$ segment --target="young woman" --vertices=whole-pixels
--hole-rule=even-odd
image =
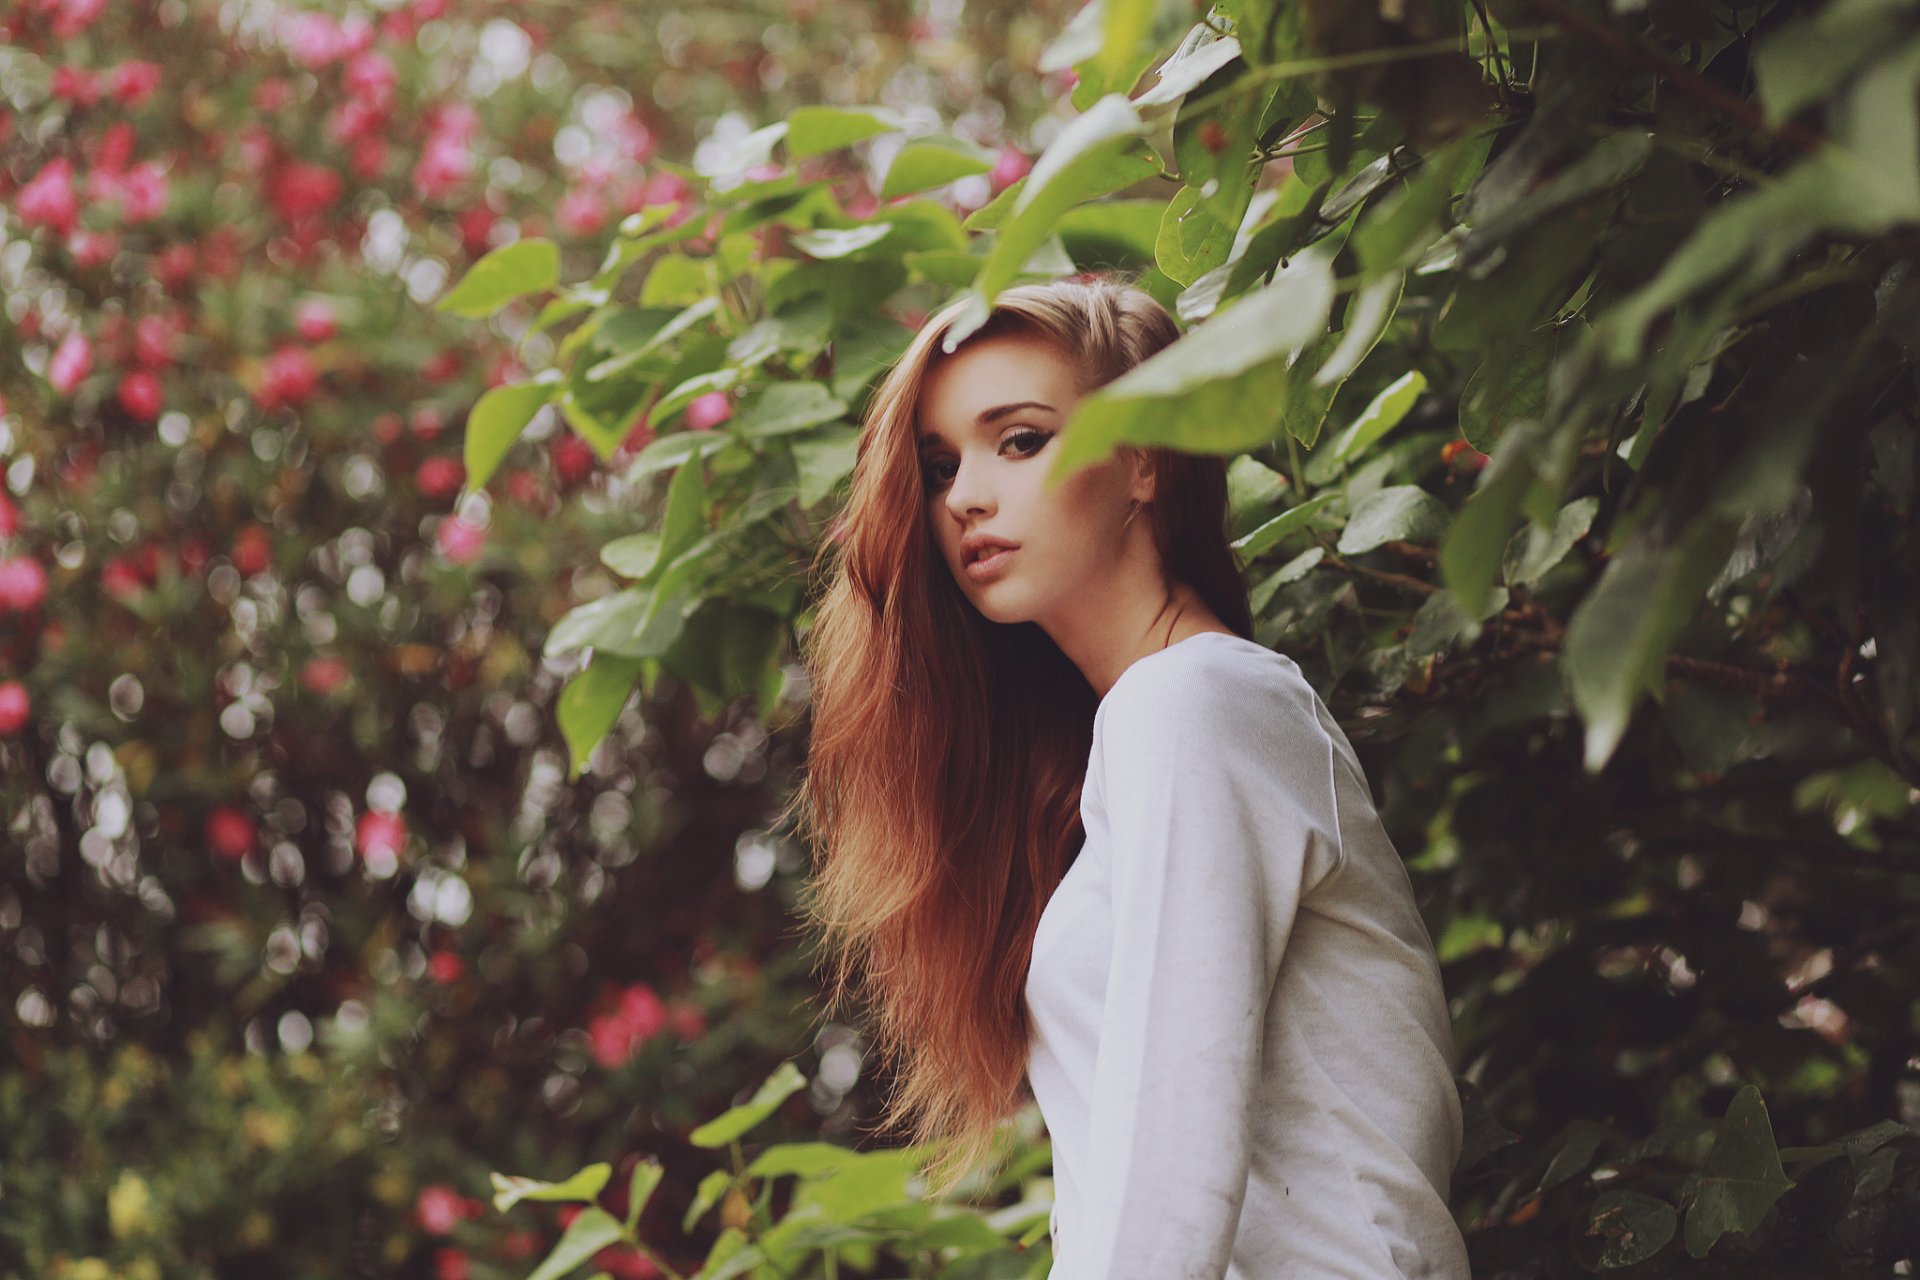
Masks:
[[[859,977],[877,1046],[896,1071],[886,1116],[938,1151],[928,1179],[940,1194],[989,1156],[994,1129],[1031,1088],[1054,1144],[1053,1280],[1265,1280],[1270,1277],[1468,1277],[1467,1256],[1447,1198],[1462,1131],[1447,1012],[1432,944],[1350,744],[1294,661],[1254,641],[1244,583],[1229,544],[1223,459],[1131,447],[1051,488],[1042,482],[1077,401],[1179,336],[1167,311],[1123,276],[1108,274],[1003,291],[987,323],[949,353],[942,341],[958,305],[932,316],[874,392],[847,507],[830,546],[831,578],[806,641],[814,710],[808,773],[794,804],[819,847],[806,913],[825,943],[835,1007]]]

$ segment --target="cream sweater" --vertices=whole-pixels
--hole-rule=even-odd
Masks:
[[[1379,821],[1365,777],[1344,734],[1292,659],[1238,636],[1203,631],[1135,661],[1099,702],[1081,805],[1086,841],[1041,915],[1025,989],[1033,1022],[1028,1077],[1054,1146],[1053,1280],[1253,1280],[1414,1277],[1468,1280],[1466,1249],[1448,1207],[1449,1180],[1461,1143],[1461,1109],[1450,1071],[1451,1033],[1437,962],[1402,863]]]

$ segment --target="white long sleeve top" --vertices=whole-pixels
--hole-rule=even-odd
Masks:
[[[1451,1029],[1437,961],[1402,862],[1380,823],[1365,776],[1344,733],[1292,659],[1240,636],[1202,631],[1133,662],[1099,702],[1080,808],[1086,840],[1040,917],[1025,988],[1032,1021],[1028,1078],[1054,1146],[1053,1280],[1383,1280],[1393,1277],[1469,1280],[1466,1249],[1447,1202],[1463,1124],[1451,1070]]]

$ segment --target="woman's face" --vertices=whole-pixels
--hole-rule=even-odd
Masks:
[[[919,406],[920,458],[927,514],[934,541],[961,591],[987,619],[1003,623],[1034,621],[1044,626],[1100,604],[1103,580],[1122,568],[1124,528],[1134,496],[1151,497],[1151,480],[1119,454],[1074,473],[1050,493],[1044,486],[1062,428],[1079,398],[1066,358],[1044,340],[1023,334],[1002,334],[969,342],[934,365],[924,383]],[[970,568],[969,536],[990,535],[1014,547]],[[1141,554],[1147,522],[1135,519],[1133,553]]]

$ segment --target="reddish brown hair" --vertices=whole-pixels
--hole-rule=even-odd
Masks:
[[[873,1044],[895,1073],[883,1127],[908,1124],[910,1139],[930,1145],[929,1190],[943,1195],[991,1154],[996,1127],[1021,1104],[1030,1032],[1023,988],[1039,915],[1084,838],[1078,808],[1097,698],[1082,674],[1035,623],[991,623],[961,594],[929,530],[916,434],[920,390],[963,303],[952,304],[925,322],[868,402],[847,506],[815,565],[828,581],[802,646],[813,700],[808,768],[788,807],[815,845],[815,871],[802,907],[829,966],[828,1007],[837,1010],[856,985],[867,998]],[[1110,381],[1180,336],[1172,315],[1124,273],[1108,272],[1003,290],[984,324],[960,344],[1015,330],[1051,341],[1072,366],[1083,394]],[[1145,509],[1168,580],[1185,581],[1237,634],[1252,636],[1246,588],[1229,536],[1224,458],[1152,448],[1156,496]]]

